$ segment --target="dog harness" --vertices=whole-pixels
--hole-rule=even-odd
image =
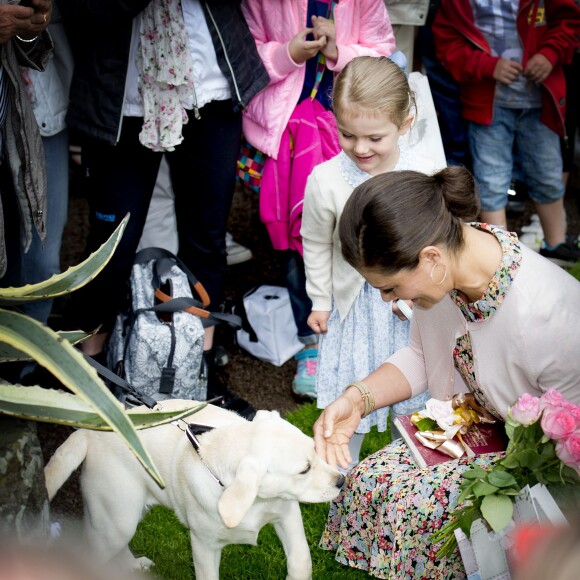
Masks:
[[[200,424],[186,423],[182,420],[179,420],[183,423],[185,423],[185,428],[177,424],[177,421],[173,423],[184,432],[198,455],[202,463],[215,481],[223,488],[224,486],[220,479],[217,477],[203,459],[200,453],[200,443],[196,436],[212,430],[215,427]]]

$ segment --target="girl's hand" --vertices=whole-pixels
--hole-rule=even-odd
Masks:
[[[293,37],[288,46],[289,53],[293,61],[298,64],[306,61],[317,54],[326,44],[327,40],[325,36],[322,36],[312,41],[306,40],[307,35],[313,32],[313,28],[305,28]]]
[[[308,325],[314,332],[318,334],[327,332],[327,322],[330,315],[330,311],[312,311],[307,320]]]
[[[323,37],[326,37],[326,45],[321,50],[325,57],[331,60],[336,61],[338,58],[338,50],[336,44],[336,31],[334,22],[331,21],[323,17],[312,16],[313,35],[315,39]]]
[[[362,413],[362,398],[356,389],[350,388],[324,410],[313,426],[316,452],[324,461],[333,466],[339,465],[347,469],[352,460],[348,444],[361,419]]]
[[[397,304],[398,300],[393,300],[392,303],[392,310],[393,314],[399,318],[400,320],[404,321],[408,320],[408,319],[398,306]],[[410,300],[404,300],[405,304],[411,309],[413,308],[413,302]]]

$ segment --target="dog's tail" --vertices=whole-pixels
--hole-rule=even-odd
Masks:
[[[51,501],[61,487],[75,470],[79,467],[86,457],[88,444],[86,434],[82,429],[72,434],[56,451],[45,467],[44,471],[49,501]]]

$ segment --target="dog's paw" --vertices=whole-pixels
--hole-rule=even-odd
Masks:
[[[132,569],[139,571],[148,570],[154,565],[153,561],[146,557],[134,558],[133,562]]]

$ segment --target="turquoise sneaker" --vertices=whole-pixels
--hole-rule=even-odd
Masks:
[[[292,389],[295,394],[301,397],[316,399],[316,393],[315,380],[317,365],[318,348],[307,348],[302,350],[294,357],[297,361],[297,370],[292,383]]]

